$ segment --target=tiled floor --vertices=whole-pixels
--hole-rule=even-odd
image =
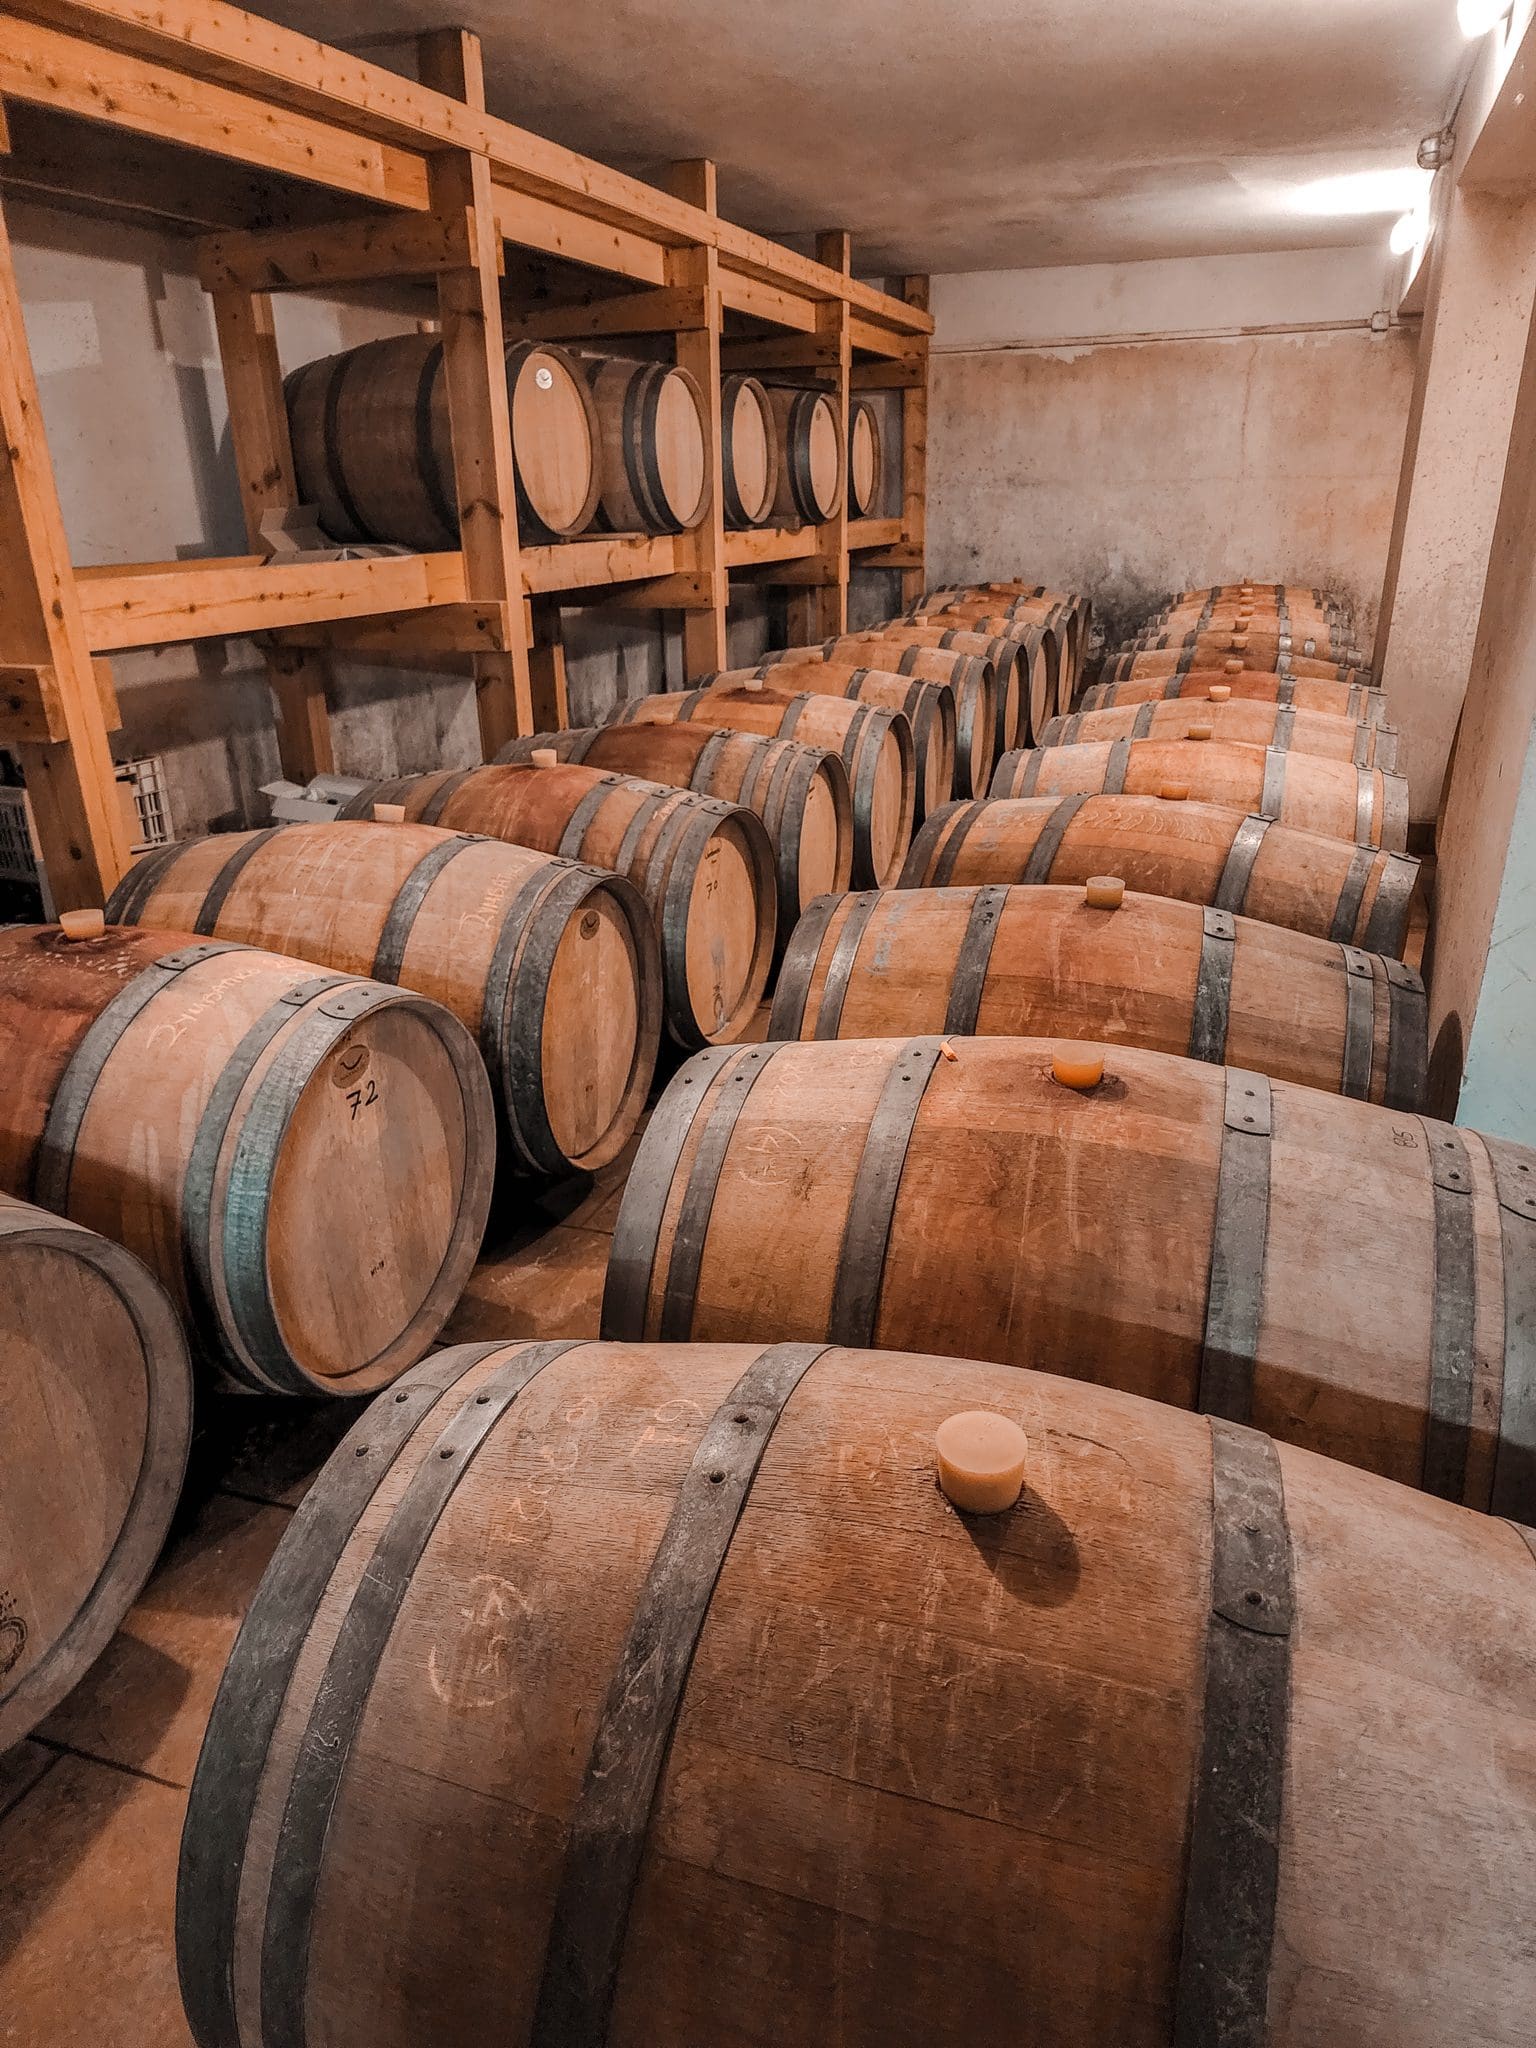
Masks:
[[[252,1591],[310,1480],[355,1415],[353,1402],[297,1416],[289,1404],[247,1403],[210,1411],[197,1443],[176,1529],[158,1570],[106,1653],[64,1705],[24,1744],[0,1759],[0,2041],[8,2048],[191,2048],[176,1983],[173,1930],[176,1867],[186,1795],[223,1665]],[[526,1336],[596,1336],[611,1231],[629,1161],[628,1155],[593,1182],[550,1195],[525,1227],[488,1248],[443,1341]]]

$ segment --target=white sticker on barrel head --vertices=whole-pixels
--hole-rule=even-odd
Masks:
[[[535,382],[538,389],[547,391],[551,389],[554,381],[552,371],[546,367],[540,366],[535,373]]]

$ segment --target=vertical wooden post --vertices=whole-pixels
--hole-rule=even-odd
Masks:
[[[249,544],[259,551],[263,515],[295,505],[298,495],[270,295],[222,285],[211,293],[225,382],[232,441]],[[299,783],[334,769],[335,761],[327,698],[328,660],[320,650],[270,645],[262,648],[276,707],[278,750],[284,774]]]
[[[837,417],[845,471],[844,487],[836,514],[817,528],[816,557],[826,581],[792,595],[788,608],[792,642],[806,645],[846,631],[849,572],[847,462],[851,366],[850,311],[846,300],[840,299],[817,307],[817,334],[835,339],[838,355],[831,371],[834,387],[830,395]],[[851,237],[844,231],[826,231],[816,237],[816,260],[846,275],[851,273]]]
[[[562,730],[569,725],[568,689],[559,602],[547,597],[533,597],[529,602],[529,659],[533,725],[532,731]]]
[[[902,543],[925,555],[926,535],[928,382],[930,373],[930,354],[926,337],[921,344],[922,382],[902,391]],[[901,583],[903,608],[913,605],[926,589],[926,559],[916,567],[902,571]],[[929,279],[925,276],[908,276],[902,280],[902,296],[906,303],[925,311],[929,305]]]
[[[703,522],[678,542],[678,570],[703,577],[708,597],[682,614],[684,675],[690,677],[727,666],[728,575],[724,554],[723,491],[723,454],[720,350],[722,310],[718,282],[718,253],[712,246],[692,245],[667,252],[667,283],[700,290],[705,305],[705,325],[678,331],[675,344],[677,365],[691,373],[699,385],[704,403],[705,450],[710,502]],[[668,182],[674,195],[713,214],[717,209],[716,165],[700,158],[673,163]]]
[[[100,906],[127,868],[129,849],[122,810],[117,793],[103,702],[79,603],[20,304],[4,210],[0,204],[0,584],[0,660],[53,669],[67,735],[61,742],[17,744],[13,749],[22,767],[51,892],[58,909]]]
[[[501,244],[495,220],[489,159],[475,152],[446,150],[429,157],[429,189],[434,209],[452,218],[469,212],[476,261],[470,268],[440,273],[437,281],[467,597],[473,602],[501,604],[508,624],[506,652],[476,654],[474,664],[482,751],[488,759],[510,739],[535,731],[528,647],[518,627],[523,596],[500,296]],[[442,29],[417,38],[421,83],[483,110],[484,88],[479,38],[460,29]]]

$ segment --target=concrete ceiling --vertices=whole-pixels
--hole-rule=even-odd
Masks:
[[[706,155],[718,160],[722,210],[771,234],[849,227],[860,271],[959,271],[1360,243],[1388,230],[1391,217],[1320,217],[1297,210],[1297,189],[1322,177],[1411,165],[1417,140],[1447,119],[1466,52],[1450,0],[942,0],[621,0],[371,0],[363,44],[354,0],[271,0],[259,9],[288,25],[392,59],[381,37],[454,21],[482,34],[492,111],[610,162],[649,174],[670,158]]]

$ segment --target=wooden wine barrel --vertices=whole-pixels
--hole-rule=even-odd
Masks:
[[[949,684],[955,695],[957,721],[956,788],[959,794],[984,792],[996,757],[1000,679],[991,659],[937,648],[912,647],[881,636],[857,636],[855,659],[909,678]],[[784,663],[799,669],[809,663],[842,659],[831,650],[842,643],[834,640],[814,648],[772,649],[764,658],[764,670]],[[1013,695],[1013,722],[1017,723],[1017,697]],[[1010,679],[1016,694],[1016,672]]]
[[[848,489],[850,517],[871,517],[879,506],[883,473],[883,451],[878,414],[870,400],[855,397],[849,403]]]
[[[1037,642],[1043,653],[1045,676],[1043,695],[1036,684],[1030,687],[1031,721],[1037,717],[1043,723],[1073,692],[1073,679],[1067,657],[1064,622],[1059,619],[1021,620],[1002,613],[969,612],[953,613],[940,611],[920,614],[913,623],[930,627],[948,626],[950,630],[992,636],[1023,639],[1027,646]],[[1022,732],[1025,708],[1021,702],[1019,718]]]
[[[458,549],[460,528],[441,337],[416,334],[378,340],[304,366],[287,377],[285,388],[299,497],[318,508],[321,527],[336,541],[395,542],[422,550]],[[580,533],[590,524],[598,502],[600,478],[597,414],[577,360],[553,345],[521,343],[506,348],[506,365],[519,519],[524,536],[552,540]]]
[[[342,817],[371,817],[375,803],[402,806],[409,821],[484,835],[625,875],[649,905],[660,941],[664,1016],[669,1034],[685,1048],[728,1041],[748,1026],[766,985],[774,952],[776,887],[771,846],[760,820],[744,807],[573,763],[491,765],[462,771],[437,772],[368,785],[340,811]]]
[[[726,376],[722,383],[722,489],[725,526],[734,529],[753,528],[766,524],[772,515],[778,480],[777,426],[766,388],[754,376],[741,373]]]
[[[1106,681],[1090,687],[1081,698],[1080,708],[1085,711],[1161,700],[1254,701],[1294,707],[1300,711],[1320,711],[1368,725],[1388,725],[1390,720],[1385,693],[1366,684],[1282,676],[1274,672],[1216,669],[1153,677]]]
[[[910,654],[941,650],[992,665],[995,701],[994,760],[1011,746],[1022,743],[1024,722],[1027,715],[1028,654],[1024,640],[935,627],[889,625],[839,636],[824,643],[823,652],[832,661],[875,659],[887,667]],[[960,671],[963,689],[968,671]]]
[[[535,751],[552,750],[561,758],[744,805],[761,817],[773,848],[778,887],[776,946],[780,954],[804,908],[819,895],[847,889],[851,876],[853,841],[850,784],[840,756],[824,748],[691,724],[590,727],[536,735],[511,742],[497,757],[500,762],[529,762]]]
[[[903,887],[1055,882],[1083,886],[1092,875],[1116,874],[1131,888],[1224,910],[1401,959],[1406,944],[1410,903],[1419,872],[1419,861],[1206,804],[1130,796],[1072,796],[956,802],[929,819],[915,839],[900,881]]]
[[[777,481],[772,513],[778,522],[824,523],[836,515],[844,501],[846,453],[838,411],[825,391],[768,384],[767,393],[776,424]]]
[[[419,995],[259,950],[179,933],[108,927],[99,938],[70,941],[55,927],[0,928],[0,1054],[8,1084],[0,1100],[0,1188],[109,1237],[142,1259],[169,1290],[210,1364],[244,1392],[355,1395],[378,1390],[423,1355],[458,1301],[479,1249],[492,1189],[496,1127],[488,1082],[472,1039],[447,1010]]]
[[[596,1170],[623,1150],[643,1110],[657,1056],[661,1010],[660,960],[652,920],[637,891],[621,877],[508,845],[424,826],[348,822],[285,826],[177,843],[136,862],[108,905],[109,920],[258,945],[347,973],[417,990],[449,1008],[477,1039],[500,1113],[500,1164],[506,1172],[551,1175]]]
[[[1332,639],[1321,628],[1300,638],[1293,644],[1291,636],[1274,630],[1264,631],[1257,624],[1236,629],[1216,626],[1187,631],[1176,629],[1145,634],[1131,643],[1133,651],[1193,654],[1196,664],[1205,665],[1237,655],[1253,668],[1277,668],[1282,661],[1318,660],[1326,664],[1362,666],[1368,658],[1346,638]]]
[[[1127,738],[1015,751],[998,764],[991,792],[1003,797],[1092,793],[1186,797],[1277,820],[1294,827],[1399,852],[1406,848],[1408,817],[1407,780],[1384,771],[1272,747],[1268,749],[1189,739]]]
[[[1180,608],[1163,613],[1145,623],[1136,638],[1145,643],[1157,634],[1167,635],[1170,642],[1198,633],[1252,633],[1266,639],[1279,638],[1289,643],[1290,651],[1341,658],[1340,648],[1358,648],[1358,638],[1350,621],[1321,610],[1293,610],[1281,604],[1255,609],[1250,601],[1238,604],[1227,603],[1202,609]]]
[[[856,665],[853,661],[823,661],[816,652],[808,652],[804,662],[763,663],[756,667],[713,672],[696,678],[698,687],[736,689],[754,680],[872,704],[906,717],[913,734],[915,777],[915,819],[919,821],[955,795],[957,780],[957,709],[954,690],[949,684],[909,678],[885,667]]]
[[[95,1233],[0,1194],[0,1360],[5,1396],[5,1425],[0,1440],[0,1756],[30,1732],[68,1693],[102,1652],[140,1591],[162,1547],[181,1488],[191,1431],[192,1381],[186,1342],[167,1295],[137,1258]]]
[[[177,1944],[185,2009],[201,2048],[419,2048],[422,2042],[780,2048],[836,2041],[923,2048],[1032,2039],[1060,2048],[1525,2046],[1532,1984],[1524,1878],[1536,1807],[1530,1772],[1536,1570],[1524,1532],[1230,1424],[997,1364],[813,1346],[507,1343],[443,1351],[340,1445],[283,1539],[230,1656],[190,1794],[178,1876]],[[1025,1439],[1024,1494],[1011,1510],[961,1515],[935,1486],[935,1437],[950,1417],[997,1414]]]
[[[1168,678],[1188,674],[1191,670],[1216,671],[1231,678],[1250,671],[1269,672],[1281,677],[1310,678],[1371,687],[1373,682],[1368,670],[1349,664],[1299,656],[1277,655],[1266,661],[1257,649],[1236,650],[1223,646],[1157,650],[1131,650],[1109,659],[1101,673],[1101,680],[1111,682],[1153,677]]]
[[[1086,1090],[1055,1078],[1061,1040],[979,1037],[954,1043],[935,1037],[770,1044],[693,1061],[666,1091],[646,1130],[616,1223],[602,1333],[632,1340],[746,1341],[769,1330],[776,1340],[904,1347],[1059,1372],[1271,1430],[1286,1440],[1468,1505],[1536,1522],[1536,1316],[1536,1150],[1246,1071],[1124,1046],[1067,1046],[1102,1060],[1103,1079]]]
[[[709,505],[709,487],[702,396],[695,380],[688,371],[668,363],[590,356],[583,361],[598,419],[602,510],[606,524],[617,532],[681,533],[698,525]]]
[[[1424,1106],[1427,1052],[1426,1002],[1422,980],[1395,960],[1215,909],[1117,889],[991,886],[896,890],[823,898],[800,921],[783,962],[767,1037],[772,1040],[883,1037],[928,1033],[1092,1039],[1256,1069],[1270,1076],[1410,1111]]]
[[[1397,768],[1398,733],[1393,727],[1353,721],[1330,712],[1308,711],[1254,699],[1211,699],[1150,699],[1139,705],[1087,709],[1049,722],[1036,738],[1039,747],[1143,738],[1213,740],[1220,743],[1270,748],[1393,771]]]
[[[751,683],[646,695],[620,704],[610,722],[615,724],[683,722],[795,740],[837,751],[848,773],[852,790],[854,849],[852,880],[860,886],[879,886],[895,879],[912,839],[915,796],[914,751],[911,727],[904,715],[832,695]]]

